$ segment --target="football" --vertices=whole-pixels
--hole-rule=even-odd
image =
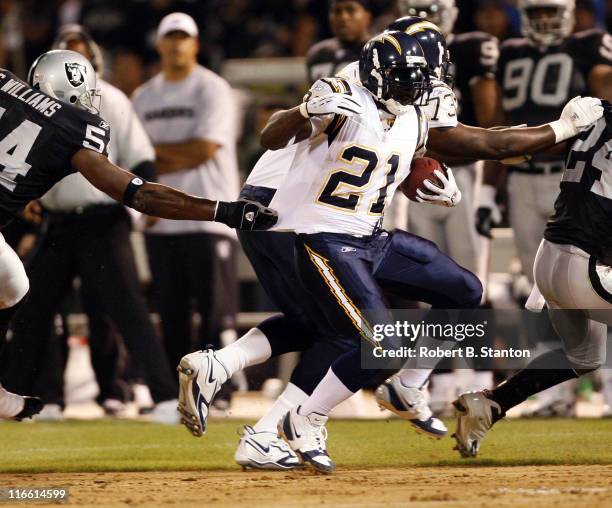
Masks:
[[[432,193],[422,185],[425,180],[429,180],[436,185],[442,186],[438,178],[434,173],[435,170],[440,170],[446,175],[446,171],[438,161],[431,158],[424,157],[422,158],[413,159],[410,172],[407,178],[398,186],[404,195],[413,201],[417,201],[417,188],[428,194]]]

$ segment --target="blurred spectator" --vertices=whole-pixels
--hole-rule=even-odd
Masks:
[[[359,59],[363,44],[370,38],[369,29],[372,18],[368,0],[331,0],[329,11],[329,24],[335,37],[318,42],[307,53],[307,66],[309,82],[312,83],[319,78],[333,76],[349,63]]]
[[[520,35],[512,27],[509,12],[509,8],[507,4],[504,0],[480,0],[478,9],[475,14],[475,22],[477,30],[490,34],[502,40]]]
[[[575,16],[576,20],[575,24],[574,31],[578,32],[594,28],[598,25],[596,12],[594,3],[589,0],[576,0],[576,9]]]
[[[197,64],[198,44],[198,27],[191,16],[177,12],[164,17],[159,25],[157,46],[161,61],[161,71],[134,93],[134,106],[154,144],[159,181],[196,195],[217,199],[232,200],[238,195],[238,175],[236,148],[238,113],[232,91],[227,82],[211,71]],[[147,231],[146,238],[153,283],[153,294],[160,315],[167,354],[171,365],[177,365],[182,357],[196,348],[203,349],[210,343],[219,346],[233,342],[237,336],[235,328],[237,307],[236,242],[232,231],[220,223],[191,221],[173,221],[161,219]],[[192,314],[198,310],[202,320],[197,339],[192,341]]]
[[[130,241],[131,222],[126,208],[96,189],[78,173],[65,178],[42,197],[42,224],[40,237],[28,264],[28,273],[31,283],[30,297],[15,318],[13,347],[14,354],[43,357],[46,353],[45,361],[38,361],[42,378],[48,380],[42,391],[47,403],[57,406],[48,412],[55,417],[61,416],[60,409],[63,405],[63,369],[66,357],[53,348],[41,348],[40,344],[49,336],[59,305],[71,290],[74,277],[80,277],[83,306],[88,316],[92,362],[100,390],[99,402],[109,409],[116,410],[126,399],[126,394],[116,374],[118,346],[114,346],[115,337],[107,316],[124,338],[132,358],[140,365],[156,405],[152,415],[153,420],[164,423],[177,423],[175,383],[163,351],[163,346],[153,327],[139,282]],[[146,179],[154,179],[154,150],[127,97],[107,82],[99,78],[98,86],[104,99],[101,103],[100,115],[110,124],[112,132],[108,158]],[[54,47],[77,51],[88,58],[96,71],[102,68],[101,50],[85,30],[77,25],[70,25],[61,30]],[[21,374],[25,362],[17,359],[10,364],[18,367]],[[14,376],[30,383],[33,376]],[[25,393],[34,392],[30,387],[22,387]],[[28,211],[33,214],[34,204],[29,204]]]

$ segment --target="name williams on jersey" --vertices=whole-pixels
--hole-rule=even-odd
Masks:
[[[62,105],[47,95],[39,92],[29,87],[21,81],[10,78],[1,86],[0,90],[12,96],[30,106],[50,118],[61,109]],[[5,81],[7,77],[5,73],[0,73],[0,82]]]

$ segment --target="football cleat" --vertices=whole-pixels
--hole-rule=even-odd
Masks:
[[[326,446],[327,432],[325,427],[328,417],[314,412],[304,416],[298,414],[299,406],[286,413],[280,421],[278,425],[279,434],[286,440],[292,450],[300,457],[302,461],[311,464],[318,472],[330,473],[334,471],[336,467],[327,453]]]
[[[398,375],[395,375],[388,379],[376,389],[375,396],[376,400],[380,407],[388,409],[403,419],[408,421],[417,431],[435,439],[440,439],[446,435],[448,431],[443,422],[437,418],[433,417],[432,412],[427,404],[424,393],[420,389],[403,385]]]
[[[25,418],[30,418],[41,411],[44,405],[41,399],[36,397],[23,396],[9,392],[0,385],[0,419],[16,420],[20,421]]]
[[[38,413],[43,409],[44,405],[43,401],[39,397],[34,397],[24,396],[24,405],[22,410],[16,415],[11,418],[19,422],[25,418],[31,418]]]
[[[277,433],[273,432],[257,432],[251,427],[245,424],[244,431],[234,457],[236,462],[245,469],[250,468],[272,470],[287,470],[296,468],[301,466],[301,462],[295,453],[291,450],[286,442],[278,437]]]
[[[201,437],[206,431],[207,420],[210,406],[215,396],[229,377],[224,365],[217,359],[213,349],[188,354],[182,358],[177,368],[179,375],[179,389],[178,410],[181,415],[181,422],[195,437]]]
[[[458,451],[462,457],[467,458],[476,457],[481,443],[484,438],[495,422],[505,416],[499,404],[488,397],[486,391],[475,391],[461,394],[453,404],[457,410],[457,427],[455,432],[452,436],[456,441],[456,445],[454,449]]]

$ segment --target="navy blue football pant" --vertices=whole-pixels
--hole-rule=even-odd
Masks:
[[[302,285],[295,263],[295,248],[296,234],[292,232],[248,231],[237,231],[239,241],[267,295],[282,313],[265,320],[257,326],[267,337],[274,357],[289,352],[299,351],[303,352],[301,359],[292,374],[290,381],[309,395],[324,375],[335,358],[354,347],[354,340],[340,337],[327,327],[325,318]],[[267,206],[274,195],[274,189],[244,185],[240,198],[257,201]]]
[[[353,326],[348,328],[348,335],[328,324],[328,317],[308,291],[304,289],[297,271],[294,248],[297,236],[290,232],[252,232],[238,231],[238,238],[259,280],[271,301],[280,309],[283,315],[275,316],[257,325],[270,341],[273,356],[292,351],[305,351],[291,378],[291,382],[307,393],[311,393],[334,360],[342,354],[355,349],[358,344]],[[386,294],[394,294],[402,298],[427,302],[438,308],[471,308],[478,304],[482,290],[478,279],[468,271],[463,269],[439,251],[433,243],[397,229],[391,235],[379,235],[376,244],[380,248],[371,250],[372,267],[377,255],[375,278]],[[269,204],[274,194],[274,189],[245,185],[239,197],[258,201],[265,205]],[[371,273],[366,271],[365,275],[371,278]],[[328,294],[323,295],[327,303]]]
[[[477,277],[442,253],[434,243],[411,234],[396,230],[392,233],[381,233],[366,237],[357,237],[341,234],[322,233],[310,235],[299,235],[296,244],[296,255],[299,273],[305,286],[326,317],[327,325],[339,335],[353,339],[355,347],[339,356],[331,365],[333,371],[349,390],[356,391],[364,386],[378,371],[361,368],[361,352],[358,345],[362,339],[366,345],[369,326],[364,311],[372,311],[389,318],[384,290],[404,298],[429,303],[433,308],[446,309],[466,309],[478,307],[482,293],[482,287]]]

